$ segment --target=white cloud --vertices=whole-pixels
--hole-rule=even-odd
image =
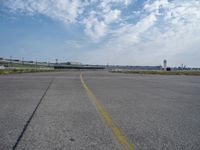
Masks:
[[[112,10],[111,9],[108,13],[104,14],[104,19],[107,24],[109,24],[119,19],[121,13],[122,12],[116,9]]]
[[[110,27],[112,23],[119,21],[121,16],[121,12],[119,9],[113,8],[111,7],[114,5],[118,5],[122,4],[126,5],[127,4],[125,1],[121,0],[109,0],[105,1],[100,1],[97,6],[96,8],[89,12],[89,16],[86,18],[84,18],[82,22],[85,26],[85,32],[93,41],[98,42],[102,37],[106,36]]]
[[[113,5],[113,4],[116,5],[125,5],[126,6],[131,4],[132,2],[132,0],[100,0],[100,2],[102,6]]]
[[[120,17],[121,12],[120,11],[116,9],[112,10],[110,9],[108,12],[104,13],[103,12],[99,14],[99,13],[95,11],[91,11],[89,17],[84,19],[82,23],[85,25],[85,33],[95,41],[97,42],[103,37],[106,35],[107,35],[107,31],[109,27],[110,24],[118,20]]]
[[[155,13],[159,14],[158,11],[163,8],[168,7],[169,4],[171,4],[167,1],[169,0],[154,0],[156,1],[146,3],[144,6],[144,10],[148,11],[149,12],[157,12]]]
[[[82,23],[85,25],[85,33],[95,41],[98,41],[99,39],[100,38],[105,35],[106,35],[107,31],[107,27],[105,23],[103,21],[99,21],[96,16],[97,15],[95,11],[92,11],[90,14],[89,18],[85,18]]]
[[[124,51],[124,49],[128,48],[140,42],[141,42],[141,36],[151,28],[155,23],[157,19],[156,18],[155,14],[151,14],[145,17],[138,22],[134,25],[129,24],[129,25],[122,26],[122,27],[118,29],[113,31],[112,38],[108,43],[110,43],[107,45],[113,45],[117,46],[117,48],[116,50],[120,51]]]
[[[52,18],[65,22],[75,22],[75,21],[78,16],[78,15],[82,13],[83,6],[81,1],[79,0],[72,0],[74,1],[68,0],[58,0],[54,1],[48,0],[25,0],[27,1],[21,0],[3,0],[4,5],[11,9],[13,12],[17,12],[18,11],[26,14],[33,15],[38,13],[41,14],[46,15]]]

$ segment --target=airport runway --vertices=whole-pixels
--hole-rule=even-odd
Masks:
[[[33,150],[37,149],[44,150],[55,149],[78,150],[117,150],[124,149],[147,150],[200,150],[200,77],[196,76],[172,76],[150,75],[138,75],[110,73],[105,71],[73,71],[60,72],[7,75],[0,75],[0,150],[18,149]]]

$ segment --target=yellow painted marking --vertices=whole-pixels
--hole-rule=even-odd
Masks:
[[[109,113],[106,111],[104,107],[98,99],[93,93],[87,85],[83,78],[82,73],[80,75],[80,79],[90,99],[96,106],[98,110],[103,117],[105,121],[112,130],[113,134],[116,138],[124,150],[134,150],[134,145],[129,141],[125,135],[114,121],[111,117]]]

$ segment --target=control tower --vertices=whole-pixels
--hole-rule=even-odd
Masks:
[[[164,70],[167,70],[167,61],[166,58],[163,62]]]

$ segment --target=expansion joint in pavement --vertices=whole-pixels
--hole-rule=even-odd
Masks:
[[[16,149],[18,145],[26,130],[35,114],[39,106],[44,98],[46,94],[53,82],[54,78],[53,76],[48,86],[40,99],[34,110],[28,120],[24,126],[24,127],[19,136],[17,139],[17,140],[12,148],[12,150],[15,150]]]

